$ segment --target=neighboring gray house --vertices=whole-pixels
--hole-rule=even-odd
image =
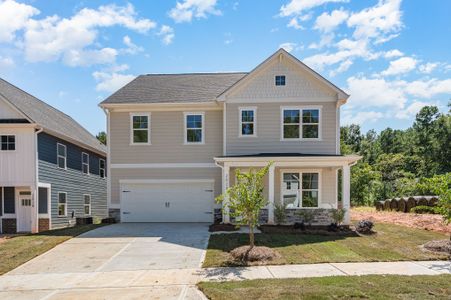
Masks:
[[[107,213],[106,147],[72,118],[0,78],[0,232],[6,233],[23,232],[34,232],[74,225],[76,217],[106,217]]]
[[[249,73],[150,74],[140,76],[113,94],[100,104],[107,114],[108,134],[108,205],[110,213],[124,222],[230,222],[227,212],[223,214],[213,199],[234,183],[236,169],[246,170],[260,167],[274,161],[266,180],[265,194],[270,203],[261,215],[261,222],[274,223],[274,207],[277,202],[285,204],[291,222],[298,218],[296,212],[306,210],[315,211],[315,224],[327,224],[331,221],[327,210],[341,206],[349,210],[350,202],[350,167],[358,160],[359,156],[344,156],[340,154],[340,108],[350,96],[281,48]],[[342,203],[338,202],[338,170],[342,170]],[[349,223],[348,212],[344,223]]]

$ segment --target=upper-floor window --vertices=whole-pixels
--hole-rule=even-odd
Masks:
[[[256,108],[240,108],[239,113],[240,111],[239,119],[240,117],[240,136],[256,136]]]
[[[320,139],[320,108],[282,108],[282,135],[283,139],[297,139],[316,140]]]
[[[62,144],[58,143],[57,144],[57,163],[59,168],[66,169],[67,165],[66,166],[67,155],[66,146]]]
[[[284,79],[286,79],[285,75],[276,75],[275,78],[275,85],[278,86],[285,86],[286,80]]]
[[[87,215],[91,215],[91,195],[88,194],[84,194],[83,197],[84,214]]]
[[[106,177],[105,174],[106,176],[105,169],[105,160],[103,159],[99,159],[99,175],[101,178],[105,178]]]
[[[16,142],[15,139],[15,135],[1,135],[0,138],[1,146],[1,150],[4,151],[14,151]]]
[[[84,152],[82,152],[82,172],[85,174],[89,174],[89,154],[88,154]]]
[[[185,144],[204,144],[204,113],[185,113]]]
[[[146,114],[132,114],[131,117],[131,144],[150,144],[150,115]]]

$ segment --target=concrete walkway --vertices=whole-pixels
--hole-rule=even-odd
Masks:
[[[179,269],[149,270],[106,271],[63,273],[17,274],[9,273],[0,277],[0,299],[71,299],[76,298],[103,299],[149,299],[205,299],[203,295],[195,288],[195,284],[200,281],[218,281],[259,279],[292,278],[381,274],[414,275],[428,275],[451,274],[451,261],[407,261],[403,262],[340,263],[335,263],[296,265],[262,266],[235,268]]]

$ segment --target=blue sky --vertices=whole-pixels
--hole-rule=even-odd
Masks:
[[[444,112],[451,97],[451,1],[435,0],[424,1],[420,0],[303,0],[263,1],[259,0],[223,1],[219,0],[139,1],[26,1],[0,0],[0,76],[68,114],[78,121],[94,134],[105,129],[105,116],[97,104],[136,75],[148,73],[212,72],[225,71],[249,71],[282,46],[340,87],[351,94],[348,104],[343,107],[342,123],[360,123],[364,129],[403,128],[409,127],[416,113],[422,106],[429,104],[438,105]]]

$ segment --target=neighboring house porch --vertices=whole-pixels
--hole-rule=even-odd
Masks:
[[[222,181],[223,193],[235,183],[237,168],[244,172],[252,168],[260,168],[272,162],[265,180],[265,195],[270,203],[263,211],[259,222],[271,224],[275,223],[274,210],[275,205],[279,203],[286,206],[288,221],[291,223],[299,220],[297,212],[304,210],[315,210],[315,218],[312,224],[323,225],[330,224],[329,210],[342,207],[346,210],[344,224],[350,224],[349,210],[350,206],[350,167],[359,160],[360,156],[324,155],[306,155],[293,153],[295,154],[267,154],[236,156],[216,157],[215,161],[222,169]],[[342,200],[340,205],[338,201],[338,170],[342,170]],[[223,209],[222,222],[231,223],[230,217],[227,212],[227,208]]]

